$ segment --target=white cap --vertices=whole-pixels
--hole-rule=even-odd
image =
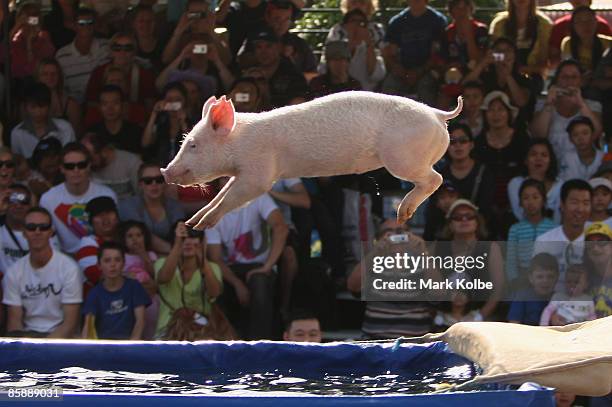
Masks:
[[[601,177],[597,177],[590,180],[589,179],[589,183],[592,189],[594,190],[599,187],[605,187],[612,192],[612,182],[606,178]]]
[[[467,206],[471,208],[475,211],[478,211],[479,209],[476,205],[469,200],[465,199],[461,198],[463,199],[458,199],[453,202],[450,207],[446,215],[446,218],[449,219],[456,208],[460,206]]]

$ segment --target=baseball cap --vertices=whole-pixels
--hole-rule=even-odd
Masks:
[[[102,213],[107,212],[113,212],[117,213],[117,208],[115,203],[113,199],[107,196],[103,196],[92,199],[88,202],[85,209],[89,217],[89,222],[96,216]]]
[[[34,149],[32,154],[31,159],[32,164],[36,167],[45,156],[52,155],[57,155],[61,154],[62,150],[62,145],[60,141],[56,138],[51,136],[43,139],[39,141]]]
[[[348,43],[347,41],[343,41],[337,40],[339,41],[332,41],[328,42],[325,46],[325,56],[326,60],[335,59],[346,59],[351,60],[351,54]]]
[[[507,94],[501,91],[495,90],[497,91],[492,91],[488,93],[485,97],[481,106],[481,110],[488,110],[490,105],[493,100],[500,99],[502,102],[511,112],[513,120],[515,119],[518,113],[518,108],[512,105],[509,98]]]
[[[275,43],[279,42],[280,40],[272,30],[266,27],[252,34],[250,38],[250,41],[254,43],[258,41],[265,41]]]
[[[589,183],[592,189],[594,190],[599,187],[604,187],[611,191],[612,193],[612,182],[606,178],[600,177],[596,177],[589,180]]]
[[[612,229],[606,224],[602,222],[594,222],[584,230],[585,239],[590,236],[597,235],[605,236],[608,240],[612,240]]]
[[[471,208],[476,211],[480,210],[479,209],[478,207],[469,200],[465,199],[456,199],[450,207],[446,215],[446,218],[449,219],[456,208],[460,206],[467,206]]]
[[[608,172],[612,172],[612,160],[606,160],[605,158],[602,162],[594,175],[594,177],[601,177],[604,173]]]

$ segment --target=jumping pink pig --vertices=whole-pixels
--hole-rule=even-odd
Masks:
[[[443,177],[432,168],[446,151],[449,143],[446,121],[458,116],[462,108],[462,99],[458,97],[458,105],[453,112],[441,111],[407,98],[368,92],[353,91],[334,94],[302,104],[284,107],[263,113],[236,113],[232,102],[223,96],[218,100],[213,96],[204,103],[201,121],[187,134],[177,155],[162,172],[167,182],[182,184],[207,183],[223,176],[232,177],[213,200],[186,222],[199,230],[214,226],[224,214],[243,205],[269,190],[277,179],[297,177],[315,177],[362,173],[384,167],[397,178],[412,182],[416,185],[403,199],[398,209],[397,218],[402,224],[411,217],[419,205],[441,185]]]

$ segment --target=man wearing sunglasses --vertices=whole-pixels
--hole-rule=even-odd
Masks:
[[[17,261],[7,272],[3,281],[4,298],[3,303],[8,306],[7,335],[16,336],[60,338],[73,338],[78,324],[80,305],[82,301],[82,285],[81,274],[77,265],[71,258],[52,247],[50,240],[54,233],[51,216],[45,208],[35,207],[29,209],[25,217],[24,235],[28,243],[30,253]]]
[[[69,96],[74,98],[78,103],[83,104],[85,97],[85,93],[90,76],[96,67],[107,63],[110,59],[109,43],[107,39],[94,38],[95,11],[88,8],[79,8],[75,16],[75,38],[71,43],[59,49],[56,54],[56,58],[62,68],[64,75],[64,85]]]
[[[30,190],[25,185],[19,184],[14,184],[9,187],[9,193],[6,198],[7,206],[7,210],[4,224],[0,228],[0,272],[5,272],[18,260],[28,254],[29,250],[28,243],[24,235],[25,216],[27,212],[32,206],[32,195]],[[52,246],[59,251],[59,243],[55,235],[51,241]]]
[[[88,201],[100,196],[108,196],[117,201],[116,195],[109,187],[91,181],[90,172],[91,158],[86,148],[82,144],[74,142],[66,145],[62,153],[62,166],[61,171],[65,178],[64,182],[52,188],[41,196],[40,205],[45,208],[52,214],[53,222],[58,234],[61,245],[63,251],[72,254],[77,251],[81,238],[90,234],[90,228],[87,216],[84,210]]]

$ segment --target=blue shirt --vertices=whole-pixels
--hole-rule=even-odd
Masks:
[[[517,292],[510,306],[507,319],[510,321],[518,321],[522,324],[537,326],[540,325],[541,314],[549,302],[549,298],[543,298],[534,292],[533,288],[529,288]]]
[[[89,293],[84,304],[82,313],[85,315],[90,314],[94,315],[97,334],[100,339],[129,339],[135,323],[134,309],[140,306],[147,306],[151,304],[150,298],[142,286],[139,282],[130,278],[124,278],[124,285],[118,290],[113,292],[109,291],[103,286],[102,282],[96,285]]]
[[[426,11],[423,15],[416,17],[411,14],[408,8],[404,10],[390,19],[387,33],[384,41],[397,45],[399,49],[399,59],[402,65],[407,69],[420,67],[426,64],[432,55],[432,51],[439,52],[444,42],[445,32],[445,28],[447,24],[447,20],[444,15],[428,6]]]

